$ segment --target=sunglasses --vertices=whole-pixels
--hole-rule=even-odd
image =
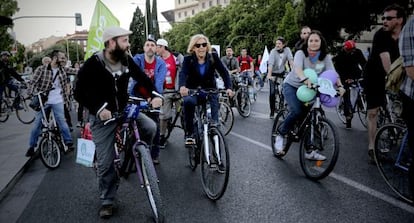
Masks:
[[[395,16],[384,16],[380,18],[384,21],[385,20],[389,21],[395,18],[399,18]]]
[[[202,45],[202,47],[206,47],[207,45],[207,43],[200,43],[202,44],[197,44],[193,45],[197,48],[200,48]]]

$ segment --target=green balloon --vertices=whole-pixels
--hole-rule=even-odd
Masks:
[[[304,74],[312,83],[316,84],[318,81],[318,76],[316,72],[312,69],[311,68],[307,68],[304,70]]]
[[[307,87],[306,85],[303,85],[299,87],[296,92],[296,95],[299,100],[303,102],[308,102],[314,99],[316,95],[316,91]]]

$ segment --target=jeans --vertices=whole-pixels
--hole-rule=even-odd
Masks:
[[[18,91],[18,87],[14,84],[13,85],[13,81],[11,79],[7,84],[1,85],[0,86],[0,101],[3,100],[3,93],[7,86],[7,89],[8,87],[10,91],[9,91],[11,95],[11,91],[15,91],[16,92]]]
[[[289,112],[286,118],[282,123],[279,128],[278,130],[279,134],[280,134],[284,136],[290,132],[293,128],[296,121],[300,119],[305,114],[306,110],[306,109],[303,103],[297,98],[296,94],[297,88],[294,87],[289,84],[285,83],[283,85],[283,93],[285,100],[288,104]]]
[[[102,124],[105,123],[93,115],[89,115],[90,120],[92,135],[96,148],[97,171],[99,188],[99,194],[102,205],[108,205],[113,203],[117,190],[117,174],[115,170],[114,164],[115,150],[114,152],[115,137],[115,133],[117,126],[117,122],[111,122],[106,125]],[[152,142],[156,131],[156,124],[148,117],[144,114],[140,113],[137,118],[137,122],[141,139],[145,142]]]
[[[57,124],[60,129],[64,142],[66,145],[72,143],[73,143],[72,137],[70,133],[69,128],[66,122],[64,114],[64,106],[63,101],[62,103],[54,104],[45,104],[45,110],[51,109],[53,112]],[[37,144],[38,139],[42,129],[42,120],[43,116],[42,111],[38,111],[36,115],[33,127],[31,131],[29,145],[29,147],[35,147]]]
[[[344,87],[346,90],[343,96],[344,104],[344,116],[348,119],[352,120],[353,114],[353,110],[351,100],[351,96],[350,91],[352,87],[350,84],[344,84]]]
[[[151,149],[151,157],[154,159],[158,158],[160,151],[160,122],[159,113],[148,113],[150,114],[146,114],[156,123],[156,133],[154,137],[153,138]]]
[[[262,76],[259,70],[256,70],[254,74],[254,77],[259,77],[257,78],[259,81],[259,83],[262,88],[264,85],[264,79],[263,81]]]
[[[192,136],[194,132],[194,125],[193,121],[195,112],[195,106],[198,105],[205,103],[206,101],[202,99],[197,98],[196,94],[193,96],[186,96],[183,98],[184,102],[183,101],[184,106],[183,108],[185,120],[185,125],[186,135],[188,136]],[[219,124],[218,112],[219,110],[219,99],[218,94],[210,94],[208,99],[210,103],[211,113],[212,118],[215,123]]]

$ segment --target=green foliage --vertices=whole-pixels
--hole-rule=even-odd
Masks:
[[[131,49],[131,53],[134,55],[143,52],[143,46],[145,42],[146,38],[145,33],[145,18],[138,6],[135,12],[129,29],[133,32],[130,36]]]
[[[18,5],[16,0],[0,0],[0,15],[5,16],[10,18],[19,10]],[[0,50],[10,50],[12,45],[14,41],[7,31],[7,29],[12,27],[6,26],[0,26]]]

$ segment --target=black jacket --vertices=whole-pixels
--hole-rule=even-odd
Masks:
[[[17,80],[21,82],[24,82],[24,79],[17,73],[15,69],[6,64],[2,61],[0,61],[0,85],[4,85],[8,83],[10,81],[11,77],[13,77]]]
[[[198,65],[199,67],[198,60],[195,54],[185,56],[180,74],[179,75],[179,87],[185,86],[186,88],[193,89],[200,87],[204,89],[211,88],[216,88],[215,70],[219,73],[223,80],[226,89],[231,89],[231,84],[230,77],[228,71],[221,61],[216,53],[208,54],[205,60],[206,66],[206,70],[203,76],[199,73]]]
[[[156,90],[150,79],[133,61],[132,57],[129,57],[124,68],[124,72],[115,80],[111,72],[105,68],[104,62],[99,58],[97,54],[93,54],[84,64],[79,71],[76,83],[75,94],[75,99],[87,108],[91,114],[96,114],[98,110],[102,107],[105,102],[109,103],[106,108],[112,112],[122,112],[126,105],[128,100],[128,96],[127,89],[130,76],[137,81],[137,85],[141,85],[146,92],[146,96],[150,97],[152,96],[151,92]]]

